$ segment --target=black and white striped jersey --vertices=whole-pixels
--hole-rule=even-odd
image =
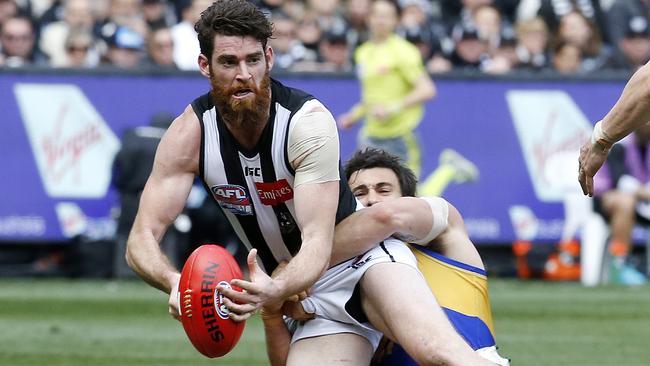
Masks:
[[[293,195],[294,172],[288,160],[288,144],[289,126],[297,121],[307,111],[317,105],[322,106],[314,97],[302,91],[287,87],[272,79],[271,85],[272,95],[269,120],[255,149],[248,150],[239,145],[225,125],[215,106],[209,93],[194,100],[191,104],[201,124],[200,177],[213,198],[219,205],[237,234],[248,249],[256,248],[266,270],[271,272],[280,261],[289,259],[299,251],[301,243],[301,232],[296,222]],[[355,211],[356,201],[339,166],[340,174],[339,204],[336,216],[337,223]]]

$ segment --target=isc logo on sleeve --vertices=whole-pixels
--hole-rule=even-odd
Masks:
[[[238,185],[231,185],[227,184],[225,185],[217,185],[210,188],[215,199],[223,209],[225,209],[236,215],[251,215],[253,214],[251,202],[244,188]]]

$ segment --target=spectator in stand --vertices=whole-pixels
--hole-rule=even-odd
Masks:
[[[453,42],[448,38],[446,26],[438,17],[434,16],[434,12],[432,4],[424,0],[398,0],[401,12],[397,33],[416,46],[419,50],[425,62],[428,72],[433,73],[443,73],[452,70],[452,65],[447,56],[453,48]]]
[[[451,71],[453,67],[453,65],[449,59],[446,52],[443,49],[442,45],[445,40],[432,39],[431,48],[431,56],[426,61],[426,68],[428,72],[433,74],[444,73]],[[451,44],[450,39],[445,43]]]
[[[171,8],[166,0],[142,0],[142,11],[145,22],[150,30],[169,27],[176,24],[176,18]]]
[[[606,19],[608,24],[607,31],[609,42],[614,46],[620,47],[620,41],[628,34],[630,21],[634,18],[641,17],[650,22],[650,0],[615,0],[606,13]]]
[[[432,8],[431,3],[424,0],[399,0],[398,4],[401,10],[400,23],[400,27],[408,28],[409,27],[428,27],[431,22]]]
[[[516,52],[518,59],[517,67],[530,70],[537,70],[544,69],[550,66],[550,63],[547,51],[549,40],[549,34],[547,26],[541,18],[535,18],[528,20],[523,20],[518,22],[515,27],[518,41]]]
[[[495,7],[488,5],[480,5],[474,9],[472,21],[466,22],[462,22],[456,25],[452,31],[452,39],[455,44],[454,50],[451,56],[451,60],[455,67],[471,70],[479,70],[482,72],[493,74],[504,74],[510,71],[512,67],[511,62],[504,58],[494,56],[501,42],[501,30],[502,28],[500,15]]]
[[[472,23],[467,23],[463,24],[458,24],[452,31],[452,39],[454,42],[454,49],[451,55],[450,59],[455,68],[478,69],[483,61],[488,57],[488,50],[486,42],[485,42],[479,38],[478,31]]]
[[[94,44],[94,38],[92,33],[86,29],[72,29],[68,34],[65,41],[65,59],[63,63],[57,66],[63,67],[78,68],[91,68],[97,66],[99,60],[99,56]]]
[[[317,59],[319,43],[323,35],[323,31],[319,23],[317,14],[310,10],[309,10],[304,13],[302,18],[298,22],[296,33],[298,39],[309,52],[314,57],[313,60]]]
[[[438,0],[434,2],[440,3],[441,11],[444,18],[453,21],[449,24],[454,24],[460,20],[464,20],[467,21],[476,8],[486,5],[491,5],[496,7],[508,22],[514,22],[515,16],[520,0],[448,0]]]
[[[39,54],[35,47],[35,40],[36,36],[33,22],[28,17],[19,15],[5,20],[0,31],[0,42],[1,58],[4,66],[11,67],[20,67],[30,65],[41,65],[46,63],[45,58]]]
[[[498,9],[491,5],[482,5],[475,9],[473,15],[473,22],[476,28],[479,38],[486,43],[489,54],[490,53],[497,49],[500,43],[502,24],[501,14],[500,14]]]
[[[481,71],[490,74],[504,74],[509,72],[512,68],[514,62],[511,58],[502,56],[503,52],[509,49],[506,47],[502,47],[503,40],[502,39],[503,30],[509,26],[503,23],[500,11],[493,5],[481,5],[474,10],[473,17],[473,21],[477,29],[478,36],[486,45],[487,51],[481,63]],[[512,48],[514,54],[514,47],[509,47]]]
[[[477,9],[481,6],[493,4],[493,0],[441,0],[443,18],[447,23],[448,28],[450,29],[454,28],[457,24],[471,24],[473,21],[473,15],[476,9]]]
[[[624,37],[618,41],[618,45],[620,52],[618,58],[618,62],[620,66],[628,69],[635,70],[642,66],[650,60],[650,28],[646,17],[640,16],[629,19],[627,31]]]
[[[318,53],[315,59],[309,58],[294,62],[291,68],[292,71],[305,72],[344,72],[352,70],[351,54],[351,50],[348,44],[348,36],[347,29],[343,26],[338,25],[322,33],[322,38],[318,45]],[[278,34],[276,30],[273,34]]]
[[[351,54],[351,50],[348,44],[347,33],[347,28],[334,27],[324,33],[324,36],[319,45],[319,61],[320,69],[324,71],[339,72],[346,72],[352,70]]]
[[[579,70],[583,72],[590,72],[609,67],[611,63],[612,52],[610,48],[603,44],[598,28],[587,18],[582,13],[575,11],[571,11],[560,18],[557,34],[555,39],[560,42],[565,41],[574,45],[580,49],[580,55],[581,62]]]
[[[127,69],[131,69],[139,66],[142,59],[143,53],[144,40],[138,32],[127,27],[108,23],[102,27],[102,32],[103,39],[107,46],[107,50],[103,58],[103,65]]]
[[[180,22],[172,27],[172,35],[175,47],[174,50],[174,60],[179,69],[184,70],[199,70],[197,60],[200,53],[200,49],[196,31],[194,29],[194,25],[200,17],[202,11],[209,7],[214,2],[211,0],[192,0],[186,4],[182,11],[182,17]]]
[[[451,64],[446,57],[447,53],[451,52],[452,43],[447,34],[447,30],[443,22],[438,18],[434,17],[434,11],[431,3],[425,0],[398,0],[401,10],[400,24],[398,28],[398,33],[417,46],[420,50],[427,64],[427,68],[430,72],[437,73],[445,72],[451,70]],[[448,49],[443,50],[442,46],[444,43]]]
[[[342,9],[340,0],[307,0],[307,7],[312,10],[313,10],[317,18],[321,30],[327,31],[335,27],[346,27],[346,22],[342,15]]]
[[[517,7],[520,0],[439,0],[441,7],[442,17],[445,21],[450,33],[453,28],[458,24],[473,24],[475,20],[476,12],[480,7],[489,6],[497,10],[501,19],[505,23],[513,24]]]
[[[607,24],[600,4],[600,0],[521,0],[517,12],[517,20],[520,21],[531,19],[537,16],[541,17],[549,28],[550,33],[555,34],[557,30],[562,17],[572,12],[577,12],[581,14],[592,23],[594,24],[600,34],[606,34]]]
[[[367,21],[367,16],[369,12],[371,0],[347,0],[345,3],[345,18],[349,27],[348,34],[350,45],[353,49],[368,40]]]
[[[172,37],[170,28],[162,27],[162,28],[153,29],[149,33],[146,40],[147,58],[146,64],[152,67],[163,69],[172,70],[178,69],[173,59],[174,49],[174,43]]]
[[[561,40],[554,45],[552,55],[552,65],[556,71],[562,74],[575,74],[585,71],[582,67],[583,59],[582,49],[574,43],[565,40]]]
[[[306,5],[304,1],[300,0],[283,0],[283,2],[281,10],[292,18],[297,21],[302,18],[306,10]]]
[[[510,72],[518,63],[518,59],[516,51],[517,42],[514,29],[509,26],[502,27],[500,34],[500,38],[498,47],[490,52],[490,59],[484,66],[483,71],[490,74],[504,74]]]
[[[123,26],[139,33],[141,37],[145,37],[148,27],[144,19],[141,0],[110,0],[109,12],[109,16],[105,23],[114,23],[119,26]]]
[[[62,66],[68,62],[68,55],[65,46],[66,40],[72,29],[78,32],[91,32],[95,23],[91,9],[90,0],[67,0],[63,3],[62,10],[62,20],[50,23],[42,29],[39,42],[40,48],[50,58],[50,64],[55,67]]]
[[[306,49],[298,39],[296,35],[296,31],[297,25],[294,19],[281,12],[276,12],[272,14],[272,21],[274,29],[274,37],[269,40],[269,44],[273,49],[275,56],[275,60],[274,67],[280,70],[290,70],[298,63],[304,61],[316,61],[317,55],[314,51]]]

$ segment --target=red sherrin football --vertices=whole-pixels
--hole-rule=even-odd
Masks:
[[[233,256],[221,246],[209,244],[200,246],[189,256],[182,270],[179,286],[179,290],[181,313],[181,320],[186,334],[196,349],[204,355],[211,358],[223,356],[233,349],[242,335],[245,326],[245,322],[236,323],[229,318],[229,312],[223,304],[223,296],[215,288],[220,284],[228,287],[231,280],[243,278],[241,270]]]

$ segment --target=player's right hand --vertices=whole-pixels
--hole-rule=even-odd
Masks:
[[[179,290],[180,274],[174,274],[172,281],[171,289],[168,301],[168,311],[171,316],[175,319],[180,321],[180,298],[178,288]]]
[[[277,312],[281,307],[284,300],[283,295],[276,282],[261,269],[256,259],[257,249],[252,249],[249,253],[247,259],[250,281],[239,279],[234,279],[230,282],[231,286],[242,289],[243,291],[238,291],[222,286],[217,286],[217,289],[228,299],[224,299],[224,304],[230,311],[230,317],[235,321],[243,321],[264,307],[273,312]]]
[[[579,163],[578,179],[584,195],[593,196],[594,191],[593,178],[598,170],[599,170],[607,159],[608,151],[601,148],[590,141],[587,141],[580,150]]]
[[[306,312],[302,306],[301,301],[308,297],[308,291],[302,291],[301,293],[293,295],[286,299],[279,310],[280,315],[285,315],[296,320],[303,321],[315,318],[314,317],[314,314]],[[271,277],[274,278],[278,276],[281,271],[285,268],[289,261],[281,261],[274,271],[272,273]],[[271,311],[266,310],[267,313],[271,313]]]
[[[313,319],[316,314],[307,312],[302,305],[301,301],[307,297],[307,292],[302,292],[301,294],[297,295],[285,301],[282,307],[282,313],[287,316],[295,320],[302,321]]]

